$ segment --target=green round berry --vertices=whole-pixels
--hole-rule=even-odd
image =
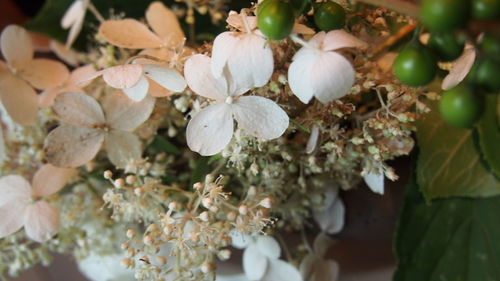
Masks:
[[[500,0],[472,0],[472,12],[473,18],[481,20],[491,20],[500,18]]]
[[[470,8],[470,0],[422,0],[420,14],[423,24],[433,31],[449,31],[464,26],[468,19]]]
[[[315,11],[314,16],[314,20],[316,24],[321,30],[328,31],[342,28],[345,23],[346,14],[344,8],[336,2],[323,2],[318,5]]]
[[[431,33],[431,35],[428,42],[428,46],[433,49],[435,53],[436,53],[440,60],[445,61],[452,61],[458,58],[463,52],[465,44],[465,41],[457,38],[454,33],[448,32],[441,33]]]
[[[460,85],[459,86],[444,92],[439,103],[439,108],[442,118],[450,125],[460,128],[471,128],[477,120],[481,117],[483,110],[483,101],[484,97],[475,95],[470,88]]]
[[[279,0],[266,0],[261,3],[257,10],[257,23],[258,27],[263,34],[270,39],[275,40],[280,40],[286,37],[291,33],[295,20],[295,13],[292,7],[289,3]]]
[[[437,64],[433,54],[429,49],[423,46],[411,44],[402,51],[399,54],[396,58],[393,67],[395,76],[398,80],[407,85],[414,87],[423,86],[431,82],[435,77],[437,70]]]

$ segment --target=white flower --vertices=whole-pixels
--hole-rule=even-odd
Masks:
[[[245,249],[243,255],[243,268],[245,275],[248,280],[255,281],[302,281],[301,275],[297,269],[288,263],[279,259],[281,253],[281,249],[277,241],[273,238],[269,236],[265,236],[261,235],[257,236],[249,236],[235,231],[231,233],[233,246],[240,249]]]
[[[384,193],[384,174],[383,169],[380,165],[380,167],[374,167],[369,171],[364,171],[362,172],[363,178],[367,186],[375,193],[377,193],[383,195]]]
[[[89,6],[91,0],[75,0],[72,4],[67,10],[63,16],[60,24],[63,29],[70,29],[65,46],[69,49],[72,45],[81,31],[87,9]]]
[[[218,79],[214,78],[210,70],[210,58],[203,55],[195,55],[187,59],[184,70],[187,83],[196,94],[216,101],[217,102],[201,110],[188,124],[186,134],[188,146],[192,150],[204,155],[213,155],[221,151],[231,141],[233,134],[234,118],[239,126],[249,134],[262,139],[269,140],[280,137],[287,129],[289,120],[287,115],[274,101],[258,96],[247,96],[239,97],[247,90],[245,86],[241,87],[240,81],[235,79],[230,74],[226,73]]]
[[[291,90],[303,103],[307,103],[315,96],[321,103],[326,103],[344,96],[349,92],[355,80],[355,72],[350,62],[344,56],[334,51],[339,49],[355,47],[362,48],[366,48],[366,43],[358,39],[342,30],[334,30],[327,33],[323,32],[319,32],[306,43],[295,37],[295,40],[299,40],[304,45],[295,55],[288,71],[288,78]]]
[[[2,32],[0,39],[1,50],[6,62],[0,61],[0,98],[10,117],[16,122],[23,125],[33,124],[37,120],[38,98],[34,88],[42,90],[55,87],[67,80],[69,75],[68,69],[61,63],[47,59],[33,59],[34,53],[32,41],[27,32],[22,27],[15,25],[9,25]]]
[[[120,264],[121,260],[124,258],[124,254],[119,254],[99,255],[95,253],[92,253],[85,258],[77,262],[79,269],[89,280],[96,281],[135,281],[134,271],[130,269],[127,269]]]
[[[39,107],[47,107],[52,106],[55,98],[59,95],[66,92],[79,93],[84,93],[83,88],[89,84],[90,84],[90,80],[83,83],[80,83],[81,80],[96,72],[95,69],[91,64],[84,66],[80,67],[73,70],[66,81],[62,84],[53,88],[48,89],[44,91],[38,96],[39,102]]]
[[[91,75],[82,81],[83,82],[90,80],[102,75],[105,82],[110,86],[117,89],[121,89],[126,95],[128,97],[134,101],[142,101],[146,96],[150,90],[150,84],[154,81],[162,87],[174,92],[183,92],[187,84],[181,74],[174,69],[152,64],[127,64],[112,67],[99,71]]]
[[[24,226],[27,236],[32,239],[40,243],[45,242],[58,232],[59,224],[59,213],[57,209],[43,200],[37,200],[51,195],[57,192],[65,186],[69,179],[76,174],[76,170],[60,168],[48,164],[41,167],[35,174],[31,185],[23,177],[16,175],[10,175],[0,178],[0,191],[2,194],[0,201],[0,239],[16,232]]]
[[[442,90],[448,90],[454,87],[464,80],[474,64],[476,57],[476,50],[472,45],[468,45],[462,55],[455,61],[452,68],[447,76],[443,79],[442,86]]]
[[[54,165],[62,167],[77,167],[84,164],[93,159],[104,144],[109,159],[117,168],[125,168],[130,161],[140,158],[142,153],[141,142],[138,137],[131,132],[148,119],[152,112],[156,100],[149,97],[138,103],[131,101],[118,91],[107,96],[102,109],[97,101],[88,95],[75,93],[65,93],[57,97],[52,108],[65,123],[50,132],[45,140],[44,149],[47,160]]]
[[[313,216],[316,221],[320,226],[321,230],[329,234],[334,234],[338,233],[343,229],[345,220],[345,207],[338,193],[338,188],[334,187],[329,187],[325,193],[325,198],[322,207],[313,211]]]
[[[255,22],[255,20],[243,14],[236,15],[241,18],[241,22],[233,21],[236,28],[241,28],[244,26],[243,32],[231,31],[223,32],[216,37],[213,44],[211,68],[213,76],[218,79],[224,75],[224,70],[226,67],[230,74],[238,81],[244,92],[255,87],[260,87],[267,84],[272,75],[274,67],[273,53],[265,38],[255,29],[256,23],[250,26],[248,20],[250,18],[250,22]]]
[[[333,242],[328,236],[323,233],[320,233],[315,240],[314,244],[314,248],[313,252],[308,254],[303,260],[300,265],[300,271],[302,276],[305,281],[337,281],[339,276],[339,267],[336,261],[332,260],[325,260],[324,256],[326,252],[330,247]]]

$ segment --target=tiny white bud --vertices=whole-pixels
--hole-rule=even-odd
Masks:
[[[176,211],[178,207],[178,204],[175,202],[173,201],[168,204],[168,209],[174,211]]]
[[[218,257],[223,261],[228,260],[231,256],[231,251],[228,249],[223,249],[218,252]]]
[[[237,216],[235,212],[230,212],[227,214],[227,218],[229,221],[233,221],[237,218],[235,217]]]
[[[136,234],[136,231],[133,229],[128,229],[126,233],[126,235],[129,239],[133,238]]]
[[[201,265],[201,271],[204,273],[208,273],[213,272],[215,268],[213,264],[208,262],[206,262]]]
[[[113,174],[110,170],[106,170],[103,175],[105,179],[112,179]]]
[[[205,222],[207,222],[209,219],[209,215],[207,211],[202,212],[198,217],[201,218],[199,219]]]
[[[265,208],[271,208],[272,204],[272,199],[269,197],[265,197],[267,198],[262,199],[259,204],[261,206]]]
[[[140,196],[141,196],[143,192],[143,188],[139,187],[134,189],[134,194],[139,197]]]
[[[248,191],[248,196],[250,197],[254,197],[256,194],[257,193],[256,188],[255,186],[250,186],[249,190]]]
[[[136,182],[137,179],[136,176],[132,175],[128,175],[125,180],[127,184],[132,185]]]
[[[208,209],[209,208],[213,205],[213,199],[209,197],[205,198],[203,198],[202,201],[202,205],[206,208]]]
[[[159,264],[164,265],[167,263],[167,258],[164,256],[156,256],[156,259]]]
[[[168,225],[163,228],[163,233],[167,235],[168,235],[172,232],[173,228],[171,225]]]
[[[198,191],[202,189],[203,187],[202,183],[200,182],[198,182],[193,185],[193,189]]]
[[[126,268],[129,268],[133,266],[133,260],[129,258],[126,258],[121,261],[121,265]]]
[[[212,183],[214,180],[214,176],[210,174],[208,174],[205,178],[205,182],[208,183]]]
[[[215,206],[211,206],[209,209],[211,212],[216,213],[219,211],[219,207],[214,205]]]
[[[241,205],[238,209],[239,213],[242,215],[247,215],[248,213],[248,207],[245,205]]]
[[[143,242],[144,244],[149,246],[152,245],[153,241],[153,239],[151,235],[147,235],[143,237]]]
[[[119,189],[124,187],[125,185],[125,181],[121,178],[117,178],[119,179],[116,179],[113,183],[115,187]]]

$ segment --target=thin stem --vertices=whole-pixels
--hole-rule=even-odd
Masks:
[[[291,40],[303,46],[304,47],[314,48],[310,46],[310,44],[299,37],[295,34],[291,33],[293,34],[290,34],[290,38],[293,39]]]
[[[307,133],[310,133],[310,130],[306,128],[296,121],[291,118],[290,117],[290,122],[294,125],[300,130]]]
[[[419,14],[419,9],[418,5],[415,4],[410,2],[399,0],[358,0],[356,1],[361,2],[372,5],[386,8],[397,12],[403,14],[405,14],[412,17],[418,18]]]
[[[104,17],[103,17],[97,9],[92,3],[93,2],[89,1],[88,8],[91,13],[96,17],[99,22],[101,22],[101,23],[105,21]]]

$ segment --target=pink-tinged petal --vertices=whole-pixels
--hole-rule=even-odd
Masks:
[[[252,280],[261,280],[269,266],[268,264],[269,262],[268,258],[260,252],[258,247],[254,244],[250,244],[245,250],[243,254],[243,269],[248,279]]]
[[[143,77],[142,75],[137,84],[129,88],[126,88],[122,89],[123,93],[129,98],[134,101],[137,102],[141,101],[146,97],[149,90],[149,83],[148,79],[144,76]]]
[[[114,88],[121,89],[130,88],[136,85],[143,76],[143,66],[139,64],[129,64],[125,65],[120,65],[112,67],[105,69],[102,73],[104,81],[110,86]]]
[[[296,53],[290,66],[288,70],[288,79],[289,85],[294,95],[302,102],[306,104],[311,100],[314,95],[313,89],[311,85],[311,79],[307,79],[309,78],[313,72],[313,68],[319,54],[315,51],[311,49],[307,48],[303,48]]]
[[[56,167],[50,164],[45,164],[37,170],[37,171],[34,175],[32,183],[33,191],[33,196],[38,197],[44,197],[49,196],[57,192],[63,188],[70,180],[78,174],[78,171],[74,169],[62,168]]]
[[[7,112],[13,121],[22,125],[31,125],[36,122],[38,115],[38,97],[34,89],[26,82],[8,72],[2,71],[0,74],[0,99]]]
[[[163,87],[154,81],[153,80],[149,80],[149,85],[148,94],[152,97],[157,97],[155,98],[164,97],[170,96],[174,94],[174,92],[168,90]]]
[[[228,94],[227,82],[223,76],[217,79],[213,77],[210,67],[212,59],[207,56],[199,54],[191,56],[185,63],[184,68],[184,75],[188,86],[197,94],[204,97],[220,101],[223,101],[227,98]]]
[[[0,207],[10,202],[19,201],[26,201],[30,199],[32,195],[32,188],[29,182],[22,177],[18,175],[8,175],[0,178],[0,194],[2,194],[0,197]]]
[[[235,32],[223,32],[216,37],[213,44],[212,52],[211,69],[212,73],[215,78],[219,78],[223,75],[224,69],[229,58],[235,50],[238,43],[239,38],[238,38],[240,34]],[[236,51],[242,51],[241,49]]]
[[[142,144],[138,137],[131,133],[123,131],[115,130],[111,130],[106,137],[106,141],[105,145],[108,157],[111,162],[118,168],[124,169],[131,161],[136,160],[140,158],[142,153]]]
[[[232,115],[231,106],[225,103],[218,103],[209,106],[200,111],[189,123],[186,130],[187,143],[190,149],[204,156],[208,156],[217,154],[225,148],[232,138],[234,123]]]
[[[262,254],[271,259],[277,259],[280,257],[281,253],[281,249],[279,243],[273,237],[261,235],[262,236],[258,236],[255,243],[258,249]]]
[[[278,259],[274,260],[269,260],[268,268],[266,272],[260,281],[303,281],[300,273],[295,267],[288,263]]]
[[[6,204],[0,205],[0,239],[10,235],[20,230],[24,223],[23,217],[28,201],[23,201],[17,200],[15,201],[10,201]]]
[[[30,37],[27,31],[23,28],[17,25],[9,25],[4,28],[0,37],[0,45],[3,56],[6,59],[7,63],[17,69],[24,67],[27,63],[33,59],[34,52],[32,42]]]
[[[126,19],[122,20],[108,20],[102,23],[99,28],[99,32],[109,43],[122,48],[139,49],[160,48],[163,44],[163,40],[158,36],[148,29],[148,27],[139,21],[132,19]]]
[[[83,20],[88,4],[89,0],[75,0],[69,7],[66,11],[61,20],[60,24],[63,29],[68,29],[77,22]]]
[[[58,58],[62,60],[69,65],[74,67],[78,65],[80,62],[79,58],[79,54],[75,51],[56,41],[52,40],[50,42],[50,50],[54,52]]]
[[[228,83],[229,85],[231,95],[235,96],[240,95],[252,88],[256,87],[260,87],[267,84],[272,75],[274,68],[274,63],[272,51],[264,38],[254,34],[240,35],[235,46],[235,48],[227,60],[227,65],[232,81]]]
[[[366,174],[363,177],[366,184],[374,193],[377,193],[383,195],[384,193],[384,174],[382,173],[371,172]]]
[[[99,151],[104,141],[105,135],[104,131],[91,128],[81,127],[77,127],[69,125],[61,125],[49,133],[45,139],[44,150],[48,162],[55,166],[73,168],[83,165],[92,160]]]
[[[55,207],[50,205],[44,201],[39,201],[33,204],[29,204],[26,208],[24,216],[24,224],[26,233],[28,237],[37,242],[43,243],[49,240],[58,232],[60,221],[59,210]]]
[[[317,33],[307,42],[310,47],[315,48],[321,50],[326,36],[326,32],[322,31],[321,31]]]
[[[165,42],[167,47],[177,46],[183,43],[185,37],[178,20],[174,12],[169,9],[161,2],[155,1],[150,4],[146,12],[146,19],[148,23],[155,33]]]
[[[245,24],[244,26],[242,15],[234,11],[230,11],[230,12],[226,20],[227,23],[233,27],[241,31],[246,31],[245,28]],[[253,30],[257,28],[257,20],[255,16],[245,16],[248,26],[250,30]]]
[[[52,106],[57,96],[65,92],[65,88],[59,87],[54,87],[56,88],[49,89],[44,91],[38,95],[38,103],[41,108],[44,108]]]
[[[129,99],[129,98],[119,91],[115,91],[107,96],[103,104],[107,122],[112,129],[127,131],[132,131],[145,122],[150,116],[154,108],[155,103],[155,99],[151,97],[147,97],[139,102],[135,102]]]
[[[345,220],[345,207],[341,199],[337,198],[330,207],[325,210],[319,211],[314,211],[313,216],[316,221],[319,225],[321,229],[329,234],[335,234],[341,231],[343,228]]]
[[[316,34],[314,30],[310,28],[305,25],[297,23],[295,23],[292,30],[293,33],[308,35]]]
[[[289,118],[284,110],[279,107],[274,101],[258,96],[244,96],[239,98],[232,104],[234,116],[239,126],[252,136],[266,140],[274,139],[279,137],[287,130],[289,123]]]
[[[476,57],[476,52],[474,48],[469,49],[465,50],[461,57],[458,58],[449,73],[444,79],[442,83],[442,90],[449,90],[457,85],[464,80],[467,75],[470,71],[475,61]]]
[[[344,31],[345,30],[334,30],[327,32],[322,45],[322,51],[331,51],[343,48],[354,48],[365,49],[369,46],[367,43]]]
[[[64,93],[56,97],[53,107],[53,109],[58,116],[65,122],[77,126],[91,126],[105,123],[106,119],[99,103],[93,98],[85,94],[73,93]]]
[[[148,65],[144,65],[144,74],[149,78],[153,80],[163,87],[174,92],[182,92],[186,87],[186,82],[182,76],[174,69],[150,64],[146,64]]]
[[[313,68],[314,71],[310,73],[308,77],[311,81],[311,85],[314,92],[314,96],[321,102],[325,104],[342,97],[348,94],[355,81],[355,72],[350,62],[340,54],[333,52],[324,52],[317,58]]]
[[[70,73],[66,66],[58,61],[46,59],[35,59],[26,64],[23,68],[19,70],[19,74],[35,88],[43,90],[55,87],[61,85],[68,80]]]
[[[168,48],[155,48],[153,49],[146,49],[140,52],[139,55],[147,56],[152,57],[157,59],[159,60],[144,58],[138,58],[134,60],[134,63],[143,65],[146,64],[153,64],[165,66],[169,66],[167,62],[169,62],[175,57],[176,53],[172,50]]]
[[[92,64],[88,64],[77,68],[72,71],[69,77],[67,84],[70,85],[77,85],[82,88],[87,86],[92,82],[89,80],[82,83],[80,82],[83,80],[96,72],[96,70]]]
[[[322,260],[322,261],[317,264],[316,264],[314,273],[313,274],[312,279],[309,280],[311,281],[337,281],[339,278],[339,271],[340,273],[339,265],[333,260]]]

